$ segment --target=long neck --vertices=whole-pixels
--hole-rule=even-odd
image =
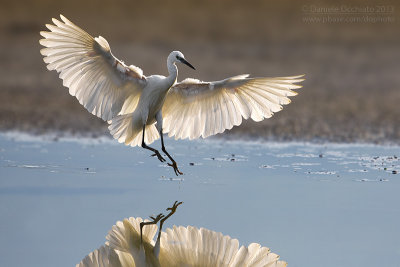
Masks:
[[[178,71],[177,66],[172,62],[168,61],[167,63],[169,75],[167,78],[168,81],[170,82],[171,86],[175,83],[177,79]]]

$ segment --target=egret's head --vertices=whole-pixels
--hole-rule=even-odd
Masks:
[[[187,61],[185,59],[184,54],[179,51],[175,51],[171,52],[171,53],[169,57],[172,59],[173,63],[179,62],[184,64],[195,70],[195,68]]]

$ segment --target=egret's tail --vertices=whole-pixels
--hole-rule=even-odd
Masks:
[[[112,136],[121,143],[125,143],[126,145],[135,146],[141,146],[142,142],[142,126],[138,118],[135,118],[134,113],[119,115],[111,120],[108,128]],[[150,125],[147,125],[145,131],[145,143],[150,144],[159,138],[159,134],[154,124]]]

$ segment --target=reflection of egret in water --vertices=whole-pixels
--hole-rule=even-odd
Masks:
[[[161,137],[162,150],[171,161],[168,166],[173,167],[176,175],[181,174],[175,161],[165,149],[163,138],[163,132],[178,139],[206,137],[220,133],[242,123],[242,118],[260,121],[271,116],[282,109],[282,105],[290,103],[289,97],[297,94],[292,90],[302,86],[294,84],[302,81],[301,76],[268,78],[248,78],[249,75],[240,75],[219,81],[205,82],[190,78],[178,83],[177,78],[178,71],[176,63],[182,63],[194,69],[192,65],[186,61],[183,54],[178,51],[171,52],[167,59],[167,64],[169,75],[166,77],[159,75],[144,76],[141,69],[133,65],[129,66],[114,57],[107,41],[101,36],[94,38],[83,30],[61,15],[62,22],[53,18],[54,25],[47,24],[48,32],[40,32],[44,38],[39,43],[46,47],[41,52],[49,70],[56,70],[71,94],[90,112],[108,122],[110,132],[119,142],[134,146],[141,146],[152,151],[162,163],[166,160],[157,150],[147,145]]]
[[[237,239],[233,239],[228,236],[202,228],[175,226],[171,229],[167,229],[166,232],[162,232],[162,225],[176,210],[176,209],[182,202],[175,202],[173,206],[166,210],[171,211],[165,217],[162,213],[155,217],[151,217],[152,221],[144,221],[140,218],[134,218],[124,219],[123,222],[119,221],[113,226],[106,238],[107,243],[87,256],[76,267],[113,266],[209,266],[286,266],[286,262],[279,260],[279,256],[273,253],[267,248],[255,243],[250,244],[248,247],[242,246],[239,249],[239,243]],[[154,243],[154,237],[157,231],[156,223],[160,222],[160,227],[156,241]]]

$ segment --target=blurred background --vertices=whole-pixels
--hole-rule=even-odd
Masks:
[[[180,66],[178,81],[190,76],[201,80],[218,80],[246,72],[254,76],[287,76],[305,74],[306,80],[291,104],[270,119],[257,123],[249,121],[219,136],[230,138],[244,137],[277,140],[293,140],[386,143],[400,141],[400,49],[399,4],[393,1],[240,1],[128,1],[38,0],[34,1],[2,1],[0,12],[0,130],[20,130],[38,134],[50,132],[69,133],[88,135],[108,135],[107,124],[89,113],[69,94],[56,73],[47,70],[40,54],[39,31],[46,30],[45,25],[61,13],[94,36],[101,35],[107,39],[115,56],[127,63],[141,67],[145,75],[156,74],[167,75],[166,59],[171,50],[180,50],[195,67],[196,71]]]

